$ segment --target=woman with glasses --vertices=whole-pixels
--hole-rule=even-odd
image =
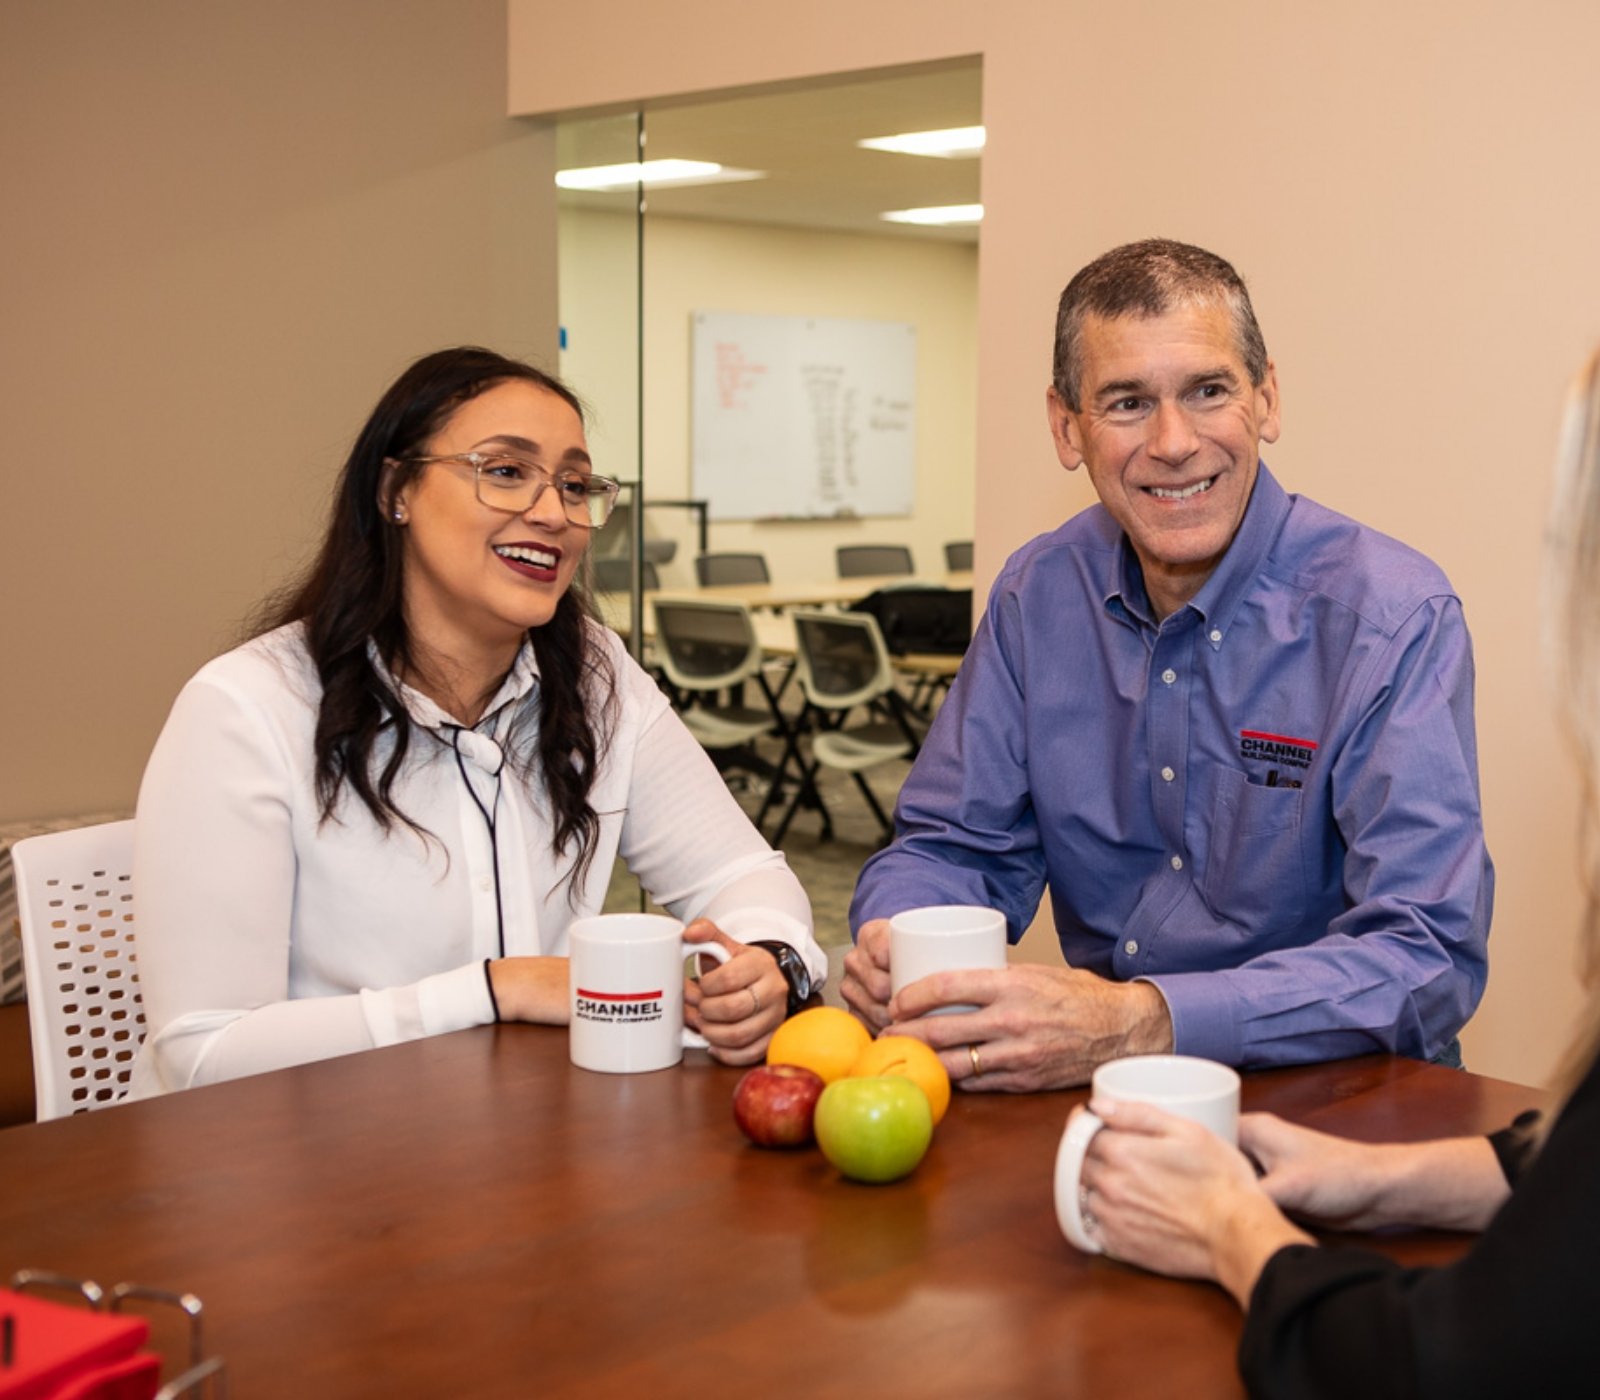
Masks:
[[[574,918],[599,911],[618,855],[658,901],[690,924],[689,941],[722,943],[734,955],[686,988],[686,1017],[728,1064],[758,1060],[774,1028],[826,971],[805,895],[783,859],[760,838],[660,691],[588,612],[576,583],[593,531],[605,523],[619,486],[592,471],[578,399],[551,376],[483,349],[442,350],[412,365],[381,398],[346,460],[321,550],[302,580],[268,606],[254,639],[206,665],[180,694],[144,774],[135,826],[140,973],[149,1032],[133,1070],[136,1095],[181,1088],[499,1020],[563,1023],[567,1017],[567,929]]]
[[[1600,1336],[1589,1322],[1600,1303],[1594,1244],[1600,1237],[1600,1196],[1593,1185],[1600,1162],[1600,867],[1592,837],[1600,812],[1600,352],[1595,352],[1574,386],[1559,466],[1550,555],[1556,650],[1586,798],[1589,906],[1581,940],[1588,1004],[1557,1081],[1551,1115],[1529,1114],[1492,1136],[1386,1146],[1345,1141],[1257,1113],[1241,1118],[1240,1145],[1260,1167],[1203,1130],[1144,1105],[1091,1103],[1109,1121],[1090,1149],[1083,1175],[1088,1209],[1109,1255],[1159,1272],[1217,1280],[1247,1310],[1239,1362],[1251,1396],[1451,1397],[1551,1396],[1586,1393],[1600,1371]],[[1366,1249],[1320,1247],[1287,1216],[1345,1231],[1417,1226],[1484,1232],[1463,1259],[1443,1269],[1405,1268]]]

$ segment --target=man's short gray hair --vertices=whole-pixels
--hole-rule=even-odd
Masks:
[[[1081,411],[1082,336],[1086,320],[1092,316],[1107,319],[1129,316],[1144,318],[1162,316],[1179,305],[1224,304],[1233,319],[1236,348],[1254,387],[1265,381],[1268,364],[1266,347],[1244,281],[1226,260],[1198,247],[1166,239],[1151,239],[1115,247],[1080,270],[1063,290],[1058,307],[1052,380],[1058,397],[1072,410]]]

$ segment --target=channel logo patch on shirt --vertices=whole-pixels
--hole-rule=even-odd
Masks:
[[[1241,730],[1239,751],[1241,759],[1248,761],[1267,762],[1299,768],[1309,768],[1319,745],[1313,740],[1286,736],[1262,731]]]

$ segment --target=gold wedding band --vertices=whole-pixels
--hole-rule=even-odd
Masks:
[[[969,1056],[972,1068],[973,1077],[979,1077],[983,1073],[978,1050],[976,1044],[969,1044]]]
[[[754,984],[747,985],[747,990],[752,997],[753,1006],[751,1014],[753,1016],[759,1014],[761,1007],[758,993]]]

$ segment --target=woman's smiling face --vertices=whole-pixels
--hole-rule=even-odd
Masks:
[[[479,501],[474,469],[466,463],[436,462],[422,466],[418,474],[395,494],[393,507],[405,516],[404,601],[408,629],[431,651],[464,658],[487,649],[516,651],[528,629],[548,624],[581,563],[591,531],[568,520],[558,488],[546,487],[529,509],[518,514],[492,508]],[[440,457],[469,452],[510,452],[553,475],[565,471],[589,472],[590,462],[580,415],[564,399],[530,381],[503,380],[462,404],[417,454]]]

